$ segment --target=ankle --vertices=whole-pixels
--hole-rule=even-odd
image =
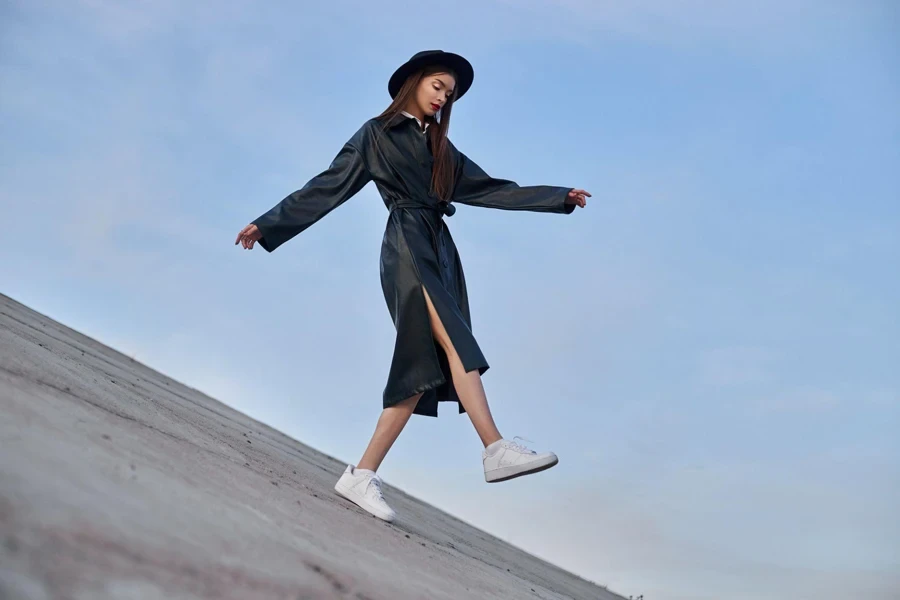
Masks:
[[[500,438],[495,441],[485,446],[485,451],[487,454],[493,456],[500,447],[503,438]]]
[[[487,448],[494,445],[503,440],[502,436],[498,434],[496,437],[488,438],[488,440],[483,440],[484,447]]]

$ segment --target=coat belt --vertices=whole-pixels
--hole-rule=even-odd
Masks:
[[[413,201],[399,201],[392,204],[390,210],[392,211],[398,209],[420,209],[433,210],[439,212],[443,215],[449,217],[456,213],[456,207],[447,202],[443,201],[438,202],[437,205],[430,205]]]

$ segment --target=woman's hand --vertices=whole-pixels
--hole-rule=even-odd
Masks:
[[[586,206],[586,198],[592,195],[586,191],[582,189],[573,189],[568,192],[567,197],[565,201],[566,204],[575,204],[583,208]]]
[[[250,224],[243,228],[239,233],[235,242],[235,246],[240,242],[245,249],[253,249],[254,243],[262,238],[262,235],[255,224]]]

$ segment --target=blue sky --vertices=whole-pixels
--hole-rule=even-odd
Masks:
[[[522,183],[583,187],[594,193],[588,208],[567,217],[460,207],[449,223],[465,265],[476,334],[492,367],[484,381],[501,433],[525,437],[561,455],[558,468],[493,487],[483,483],[478,439],[467,418],[444,408],[440,419],[413,418],[382,467],[384,479],[544,558],[624,594],[644,594],[647,600],[888,598],[900,594],[900,322],[900,43],[900,10],[894,2],[734,2],[467,0],[433,10],[415,2],[79,2],[10,1],[0,7],[0,206],[5,242],[0,250],[1,291],[341,460],[357,461],[377,420],[394,334],[378,280],[378,253],[387,213],[373,185],[274,254],[233,247],[236,231],[324,168],[361,123],[387,106],[387,76],[420,48],[460,51],[475,64],[475,87],[454,110],[451,138],[490,173]]]

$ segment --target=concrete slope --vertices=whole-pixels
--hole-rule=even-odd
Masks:
[[[333,484],[345,465],[0,294],[0,600],[77,599],[351,599],[355,600],[568,599],[617,600],[621,597],[524,552],[388,485],[384,491],[400,514],[398,523],[387,525],[333,494]]]

